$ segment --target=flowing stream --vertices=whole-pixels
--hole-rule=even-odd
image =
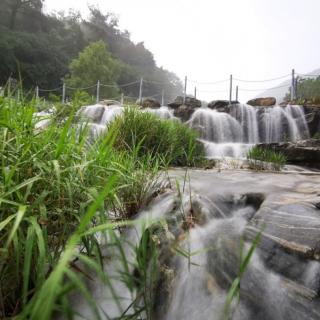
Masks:
[[[153,239],[158,245],[159,253],[157,267],[151,270],[156,274],[155,283],[145,289],[154,298],[148,318],[158,320],[166,319],[207,320],[233,319],[238,320],[301,320],[320,319],[320,269],[319,256],[305,253],[306,247],[315,247],[320,235],[320,219],[318,211],[312,204],[315,199],[320,181],[320,175],[308,176],[297,174],[283,174],[279,181],[279,174],[232,171],[224,172],[190,171],[190,184],[185,185],[185,190],[177,196],[176,190],[169,189],[158,196],[137,215],[135,227],[128,228],[120,237],[124,256],[128,264],[126,268],[121,257],[121,252],[109,245],[105,249],[105,271],[111,279],[113,291],[98,279],[89,281],[93,297],[99,306],[102,319],[117,319],[135,313],[144,302],[140,300],[135,301],[136,291],[129,288],[123,276],[126,272],[135,273],[136,257],[135,249],[140,245],[143,230],[153,230]],[[239,302],[233,299],[227,318],[225,311],[227,298],[231,285],[239,275],[239,267],[249,250],[258,230],[262,230],[262,237],[241,277]],[[74,300],[75,309],[85,318],[94,319],[92,312],[83,298],[76,296]],[[182,185],[185,173],[182,169],[170,172],[172,182],[177,179]],[[147,318],[146,314],[142,312],[142,318]],[[178,254],[183,251],[189,254]],[[159,226],[152,229],[152,225]]]

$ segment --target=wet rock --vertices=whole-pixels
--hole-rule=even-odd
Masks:
[[[191,117],[195,110],[194,107],[185,105],[180,105],[180,106],[174,109],[174,116],[180,119],[184,122],[188,121]]]
[[[211,109],[217,110],[218,112],[222,112],[229,113],[230,111],[230,104],[228,100],[214,100],[209,103],[207,107]],[[232,100],[231,105],[235,105],[240,103],[237,101],[233,101]]]
[[[255,215],[246,228],[245,234],[248,239],[253,239],[258,232],[262,232],[261,245],[262,249],[272,254],[277,248],[294,255],[307,259],[320,260],[320,249],[319,245],[320,233],[320,219],[318,211],[313,207],[311,203],[285,200],[280,200],[284,203],[269,203],[268,206],[263,206]]]
[[[183,97],[179,96],[174,100],[174,102],[168,104],[168,106],[174,109],[174,116],[181,119],[181,120],[185,122],[189,120],[196,109],[201,107],[202,104],[201,101],[196,99],[192,97],[186,97],[185,103],[183,103]]]
[[[98,103],[105,106],[121,105],[122,104],[118,101],[114,100],[103,100]]]
[[[291,142],[281,143],[263,144],[259,144],[259,147],[266,149],[271,149],[275,151],[283,153],[286,157],[288,163],[304,166],[307,166],[315,168],[320,168],[320,140],[316,139],[310,139],[299,141],[295,143]]]
[[[310,133],[311,138],[312,137],[318,133],[320,133],[320,105],[304,105],[304,110]]]
[[[273,97],[267,97],[265,98],[259,98],[253,99],[248,101],[247,104],[253,106],[263,106],[265,107],[270,106],[274,106],[276,103],[276,99]]]
[[[137,103],[141,105],[141,107],[144,109],[146,108],[157,109],[161,107],[161,106],[160,102],[153,98],[143,98],[142,101],[142,103],[140,104],[139,101]]]
[[[186,96],[185,104],[183,101],[183,97],[182,96],[178,96],[173,102],[168,104],[169,107],[174,108],[174,109],[179,107],[183,105],[185,105],[191,107],[195,109],[196,108],[200,108],[202,104],[201,101],[195,98]]]
[[[244,196],[246,200],[246,205],[249,205],[254,207],[256,211],[260,208],[262,204],[265,199],[265,195],[261,193],[249,193],[242,196]]]

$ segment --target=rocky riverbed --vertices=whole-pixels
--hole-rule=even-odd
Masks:
[[[154,301],[152,308],[152,319],[220,319],[223,314],[228,291],[233,281],[239,274],[239,266],[251,245],[251,241],[261,232],[261,238],[240,283],[240,304],[232,303],[231,318],[241,320],[266,319],[320,319],[320,175],[316,173],[265,173],[242,170],[191,170],[187,172],[180,170],[169,171],[169,181],[159,194],[137,217],[138,221],[153,221],[155,227],[149,227],[159,251],[156,282],[150,287]],[[108,315],[112,317],[119,316],[119,308],[123,311],[130,307],[131,294],[123,283],[115,280],[114,284],[115,292],[122,297],[120,305],[116,306],[108,291],[97,280],[91,283],[94,298]],[[126,250],[128,257],[134,258],[130,249],[134,244],[138,245],[141,234],[139,226],[134,230],[129,230],[123,234],[123,241],[131,243]],[[105,270],[116,279],[116,273],[121,274],[123,266],[109,257]],[[90,317],[90,312],[83,302],[76,300],[77,308],[83,315]],[[185,256],[176,252],[190,252]],[[161,218],[161,225],[154,221]]]

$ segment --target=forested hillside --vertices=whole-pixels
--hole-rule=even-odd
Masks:
[[[152,53],[145,47],[143,42],[135,44],[131,41],[129,32],[120,30],[118,24],[118,20],[113,14],[101,12],[98,8],[90,7],[90,15],[88,19],[84,19],[78,12],[74,12],[54,14],[43,14],[43,0],[0,0],[0,86],[5,84],[10,76],[15,79],[21,79],[25,89],[33,89],[37,84],[40,88],[47,89],[60,87],[64,79],[68,79],[69,83],[73,83],[83,86],[89,86],[95,84],[97,80],[110,79],[116,86],[114,92],[122,92],[127,96],[138,97],[139,84],[126,87],[121,85],[139,80],[140,76],[144,78],[144,97],[158,94],[165,90],[166,98],[170,99],[182,92],[182,86],[178,77],[173,73],[157,66]],[[79,54],[88,50],[88,45],[102,40],[105,51],[104,55],[110,56],[109,62],[112,70],[107,66],[103,69],[104,74],[94,74],[89,64],[82,68],[84,74],[92,73],[90,77],[83,78],[80,82],[73,79],[72,70],[77,62],[81,60]],[[94,69],[94,61],[92,61],[92,69]],[[101,48],[101,44],[94,46]],[[93,78],[96,78],[93,84]]]

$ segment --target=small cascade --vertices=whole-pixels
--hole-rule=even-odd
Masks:
[[[172,110],[171,110],[167,107],[166,106],[162,106],[162,107],[156,109],[148,108],[144,109],[145,112],[148,112],[153,113],[163,119],[171,119],[175,118],[173,114]]]
[[[233,142],[241,142],[242,131],[241,126],[237,120],[228,114],[224,113],[217,112],[216,110],[212,110],[208,108],[200,108],[195,111],[189,122],[190,126],[195,129],[199,132],[202,139],[218,143]]]
[[[220,158],[227,157],[239,159],[243,158],[247,153],[253,145],[254,144],[234,143],[219,143],[209,142],[205,140],[201,140],[204,144],[207,157],[210,158]]]
[[[245,157],[247,152],[254,144],[263,143],[273,143],[291,141],[293,142],[309,138],[309,131],[304,112],[302,107],[297,105],[289,105],[285,107],[276,106],[272,107],[254,107],[244,104],[231,105],[229,113],[221,112],[204,107],[195,111],[189,122],[190,126],[199,132],[201,138],[204,142],[207,152],[207,156],[211,158],[232,157],[241,158]]]
[[[83,107],[79,110],[78,116],[82,117],[88,121],[89,121],[88,125],[90,129],[90,136],[94,139],[98,138],[102,134],[106,131],[108,123],[110,123],[115,117],[119,115],[123,112],[124,108],[119,105],[114,105],[106,106],[101,104],[92,105]]]
[[[112,121],[118,116],[122,114],[124,110],[124,108],[120,106],[116,105],[113,105],[106,108],[100,121],[100,125],[107,125]]]
[[[270,108],[266,108],[262,114],[260,119],[261,127],[260,134],[262,142],[269,143],[287,141],[292,141],[294,142],[299,140],[304,139],[309,137],[309,133],[308,128],[302,108],[299,106],[290,106],[283,107],[277,106]]]
[[[233,105],[230,114],[240,123],[242,130],[242,142],[251,143],[258,143],[259,141],[258,117],[257,115],[258,111],[258,110],[253,107],[249,105],[241,104],[236,104],[238,105]]]

